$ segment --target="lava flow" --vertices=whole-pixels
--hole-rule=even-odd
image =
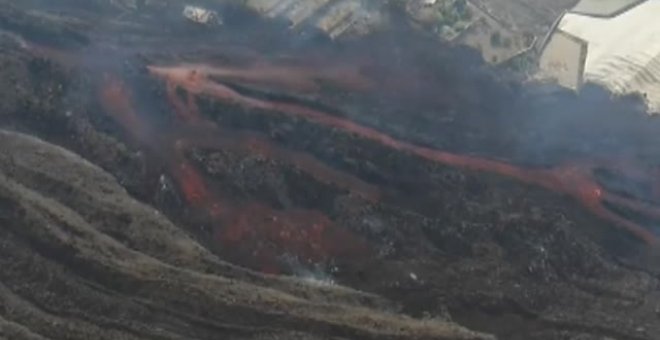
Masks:
[[[318,179],[353,190],[367,198],[376,199],[377,190],[355,178],[332,169],[307,156],[279,149],[252,135],[228,132],[203,119],[190,103],[184,103],[175,97],[171,98],[175,111],[186,126],[178,129],[175,133],[161,132],[155,134],[144,119],[134,110],[127,86],[117,77],[106,74],[100,87],[99,98],[104,110],[126,129],[133,139],[147,148],[167,164],[171,175],[176,181],[187,204],[205,212],[214,225],[216,239],[225,255],[235,258],[243,264],[270,273],[279,273],[278,258],[285,255],[292,256],[311,264],[326,263],[334,259],[354,258],[368,254],[370,250],[360,238],[334,223],[321,212],[297,209],[286,211],[279,211],[258,202],[238,205],[223,198],[220,193],[212,190],[202,174],[186,159],[186,152],[194,148],[234,149],[245,149],[278,160],[290,163]]]
[[[202,65],[196,65],[178,66],[194,69],[209,77],[215,77],[239,82],[254,85],[270,87],[286,88],[298,92],[310,92],[314,93],[319,91],[322,83],[333,84],[346,89],[357,90],[365,90],[371,87],[371,82],[362,76],[355,70],[338,67],[329,67],[325,65],[320,66],[316,71],[309,68],[297,66],[277,66],[268,64],[264,62],[259,62],[248,68],[210,67],[199,67]]]
[[[149,67],[151,74],[166,81],[168,87],[184,89],[189,97],[189,101],[194,102],[193,96],[202,95],[221,101],[257,109],[274,114],[283,114],[298,117],[380,143],[392,149],[402,152],[410,153],[426,160],[480,172],[489,172],[512,178],[519,181],[573,197],[588,210],[603,220],[625,229],[641,240],[653,245],[658,244],[658,237],[643,226],[607,208],[606,203],[621,205],[636,213],[652,217],[660,215],[660,210],[645,203],[640,202],[616,193],[607,192],[594,177],[594,170],[602,166],[598,164],[582,164],[556,167],[551,169],[527,169],[502,162],[454,154],[398,140],[377,130],[334,115],[301,105],[246,96],[225,85],[222,81],[229,82],[247,78],[254,82],[255,72],[236,69],[230,72],[225,68],[218,68],[207,65],[186,64],[181,66],[155,66]],[[288,83],[284,79],[279,82],[284,86]],[[306,79],[319,78],[311,74]],[[265,74],[284,74],[273,71]],[[226,80],[221,76],[231,74]],[[194,108],[189,106],[188,113]],[[298,72],[295,77],[301,77]],[[178,99],[172,98],[173,103]]]

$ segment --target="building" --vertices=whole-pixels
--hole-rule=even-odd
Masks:
[[[315,27],[326,33],[333,39],[345,35],[363,34],[382,24],[383,19],[379,10],[379,6],[369,6],[375,1],[351,0],[246,0],[244,4],[269,18],[278,18],[287,20],[293,28],[306,25]]]
[[[646,99],[650,112],[656,113],[660,112],[660,0],[582,0],[559,18],[543,43],[539,63],[539,77],[556,81],[561,85],[579,91],[585,83],[596,83],[609,89],[612,93],[622,95],[638,93]]]

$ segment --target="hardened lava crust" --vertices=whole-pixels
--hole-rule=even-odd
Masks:
[[[443,44],[398,19],[389,27],[354,39],[336,40],[301,34],[240,7],[201,0],[206,7],[224,15],[221,26],[186,21],[175,1],[56,1],[0,2],[0,339],[542,339],[654,339],[660,332],[660,309],[657,223],[660,219],[659,122],[645,114],[637,98],[614,98],[600,88],[588,87],[578,95],[540,84],[524,83],[483,63],[475,50]]]

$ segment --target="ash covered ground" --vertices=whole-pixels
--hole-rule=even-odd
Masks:
[[[660,195],[657,120],[646,115],[638,98],[614,98],[599,88],[587,88],[579,95],[536,84],[523,84],[485,65],[475,51],[442,44],[396,20],[392,27],[355,40],[329,41],[320,34],[297,34],[237,7],[208,2],[204,4],[224,14],[223,26],[195,26],[181,18],[181,2],[145,0],[137,11],[113,1],[0,1],[0,233],[0,339],[654,339],[660,334],[657,241]]]

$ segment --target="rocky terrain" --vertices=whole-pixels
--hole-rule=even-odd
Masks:
[[[660,333],[657,254],[659,122],[645,114],[637,98],[613,98],[599,88],[587,88],[579,96],[534,84],[522,85],[485,65],[476,51],[443,45],[401,22],[352,42],[300,36],[241,7],[207,1],[203,5],[225,14],[222,25],[201,25],[182,18],[182,5],[175,1],[14,1],[0,0],[0,253],[0,339],[654,339]]]

